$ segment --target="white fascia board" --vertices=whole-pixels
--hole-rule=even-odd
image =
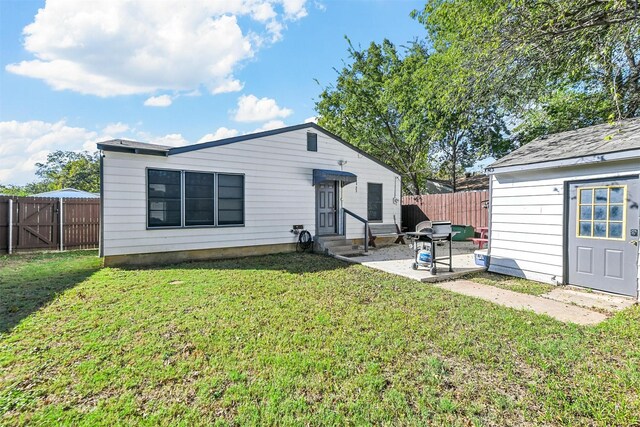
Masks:
[[[626,151],[614,152],[581,157],[542,162],[502,167],[498,166],[494,168],[490,167],[485,169],[485,173],[489,175],[495,174],[535,170],[562,167],[578,166],[603,162],[608,161],[626,160],[636,158],[640,160],[640,150],[628,150]]]

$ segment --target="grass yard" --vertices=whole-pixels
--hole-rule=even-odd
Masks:
[[[542,295],[554,289],[554,286],[525,279],[486,272],[482,272],[468,279],[472,281],[481,284],[498,287],[516,292],[534,295]]]
[[[0,258],[0,425],[337,425],[390,424],[417,425],[640,425],[640,306],[619,313],[596,328],[567,325],[533,313],[516,311],[391,275],[317,255],[295,254],[225,261],[192,263],[153,269],[101,269],[94,252]]]

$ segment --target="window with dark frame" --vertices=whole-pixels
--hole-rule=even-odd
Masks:
[[[214,216],[215,210],[215,174],[211,173],[185,172],[185,226],[198,226],[215,225],[215,220]]]
[[[181,171],[148,170],[148,227],[172,227],[181,225]]]
[[[382,184],[368,183],[367,204],[368,221],[382,221]]]
[[[310,151],[317,152],[317,134],[315,133],[307,133],[307,151]]]
[[[213,226],[239,226],[244,225],[244,175],[201,172],[193,172],[174,170],[165,170],[147,169],[147,176],[147,224],[149,228]]]
[[[244,175],[238,175],[218,174],[218,225],[240,225],[244,224]]]

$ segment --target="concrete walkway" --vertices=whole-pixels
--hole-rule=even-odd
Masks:
[[[637,303],[637,300],[631,297],[628,297],[595,291],[573,289],[569,287],[559,287],[551,290],[550,292],[540,295],[541,297],[561,302],[577,305],[586,308],[592,308],[602,310],[609,312],[614,312],[622,310],[632,306]]]
[[[538,314],[545,314],[563,322],[569,322],[581,325],[595,325],[607,319],[606,315],[596,311],[574,305],[537,296],[515,292],[491,286],[463,280],[458,281],[435,283],[434,286],[454,292],[478,298],[508,307],[523,310],[530,310]]]
[[[608,314],[626,308],[636,303],[635,299],[597,292],[589,292],[568,287],[558,287],[545,294],[538,296],[526,294],[464,280],[459,276],[485,270],[475,265],[473,251],[475,246],[466,242],[455,242],[453,246],[453,272],[448,272],[447,268],[439,268],[437,276],[431,275],[427,269],[411,270],[414,253],[408,245],[396,245],[372,250],[365,256],[349,258],[337,257],[345,261],[362,265],[423,282],[434,282],[434,286],[520,310],[530,310],[539,314],[545,314],[563,322],[570,322],[582,325],[594,325],[606,319]],[[443,282],[455,279],[459,280]]]

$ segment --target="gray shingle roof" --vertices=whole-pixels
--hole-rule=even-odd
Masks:
[[[613,125],[609,124],[598,125],[550,135],[538,138],[514,151],[490,165],[488,169],[510,166],[524,165],[528,164],[598,155],[624,151],[640,149],[640,118],[622,120]]]

